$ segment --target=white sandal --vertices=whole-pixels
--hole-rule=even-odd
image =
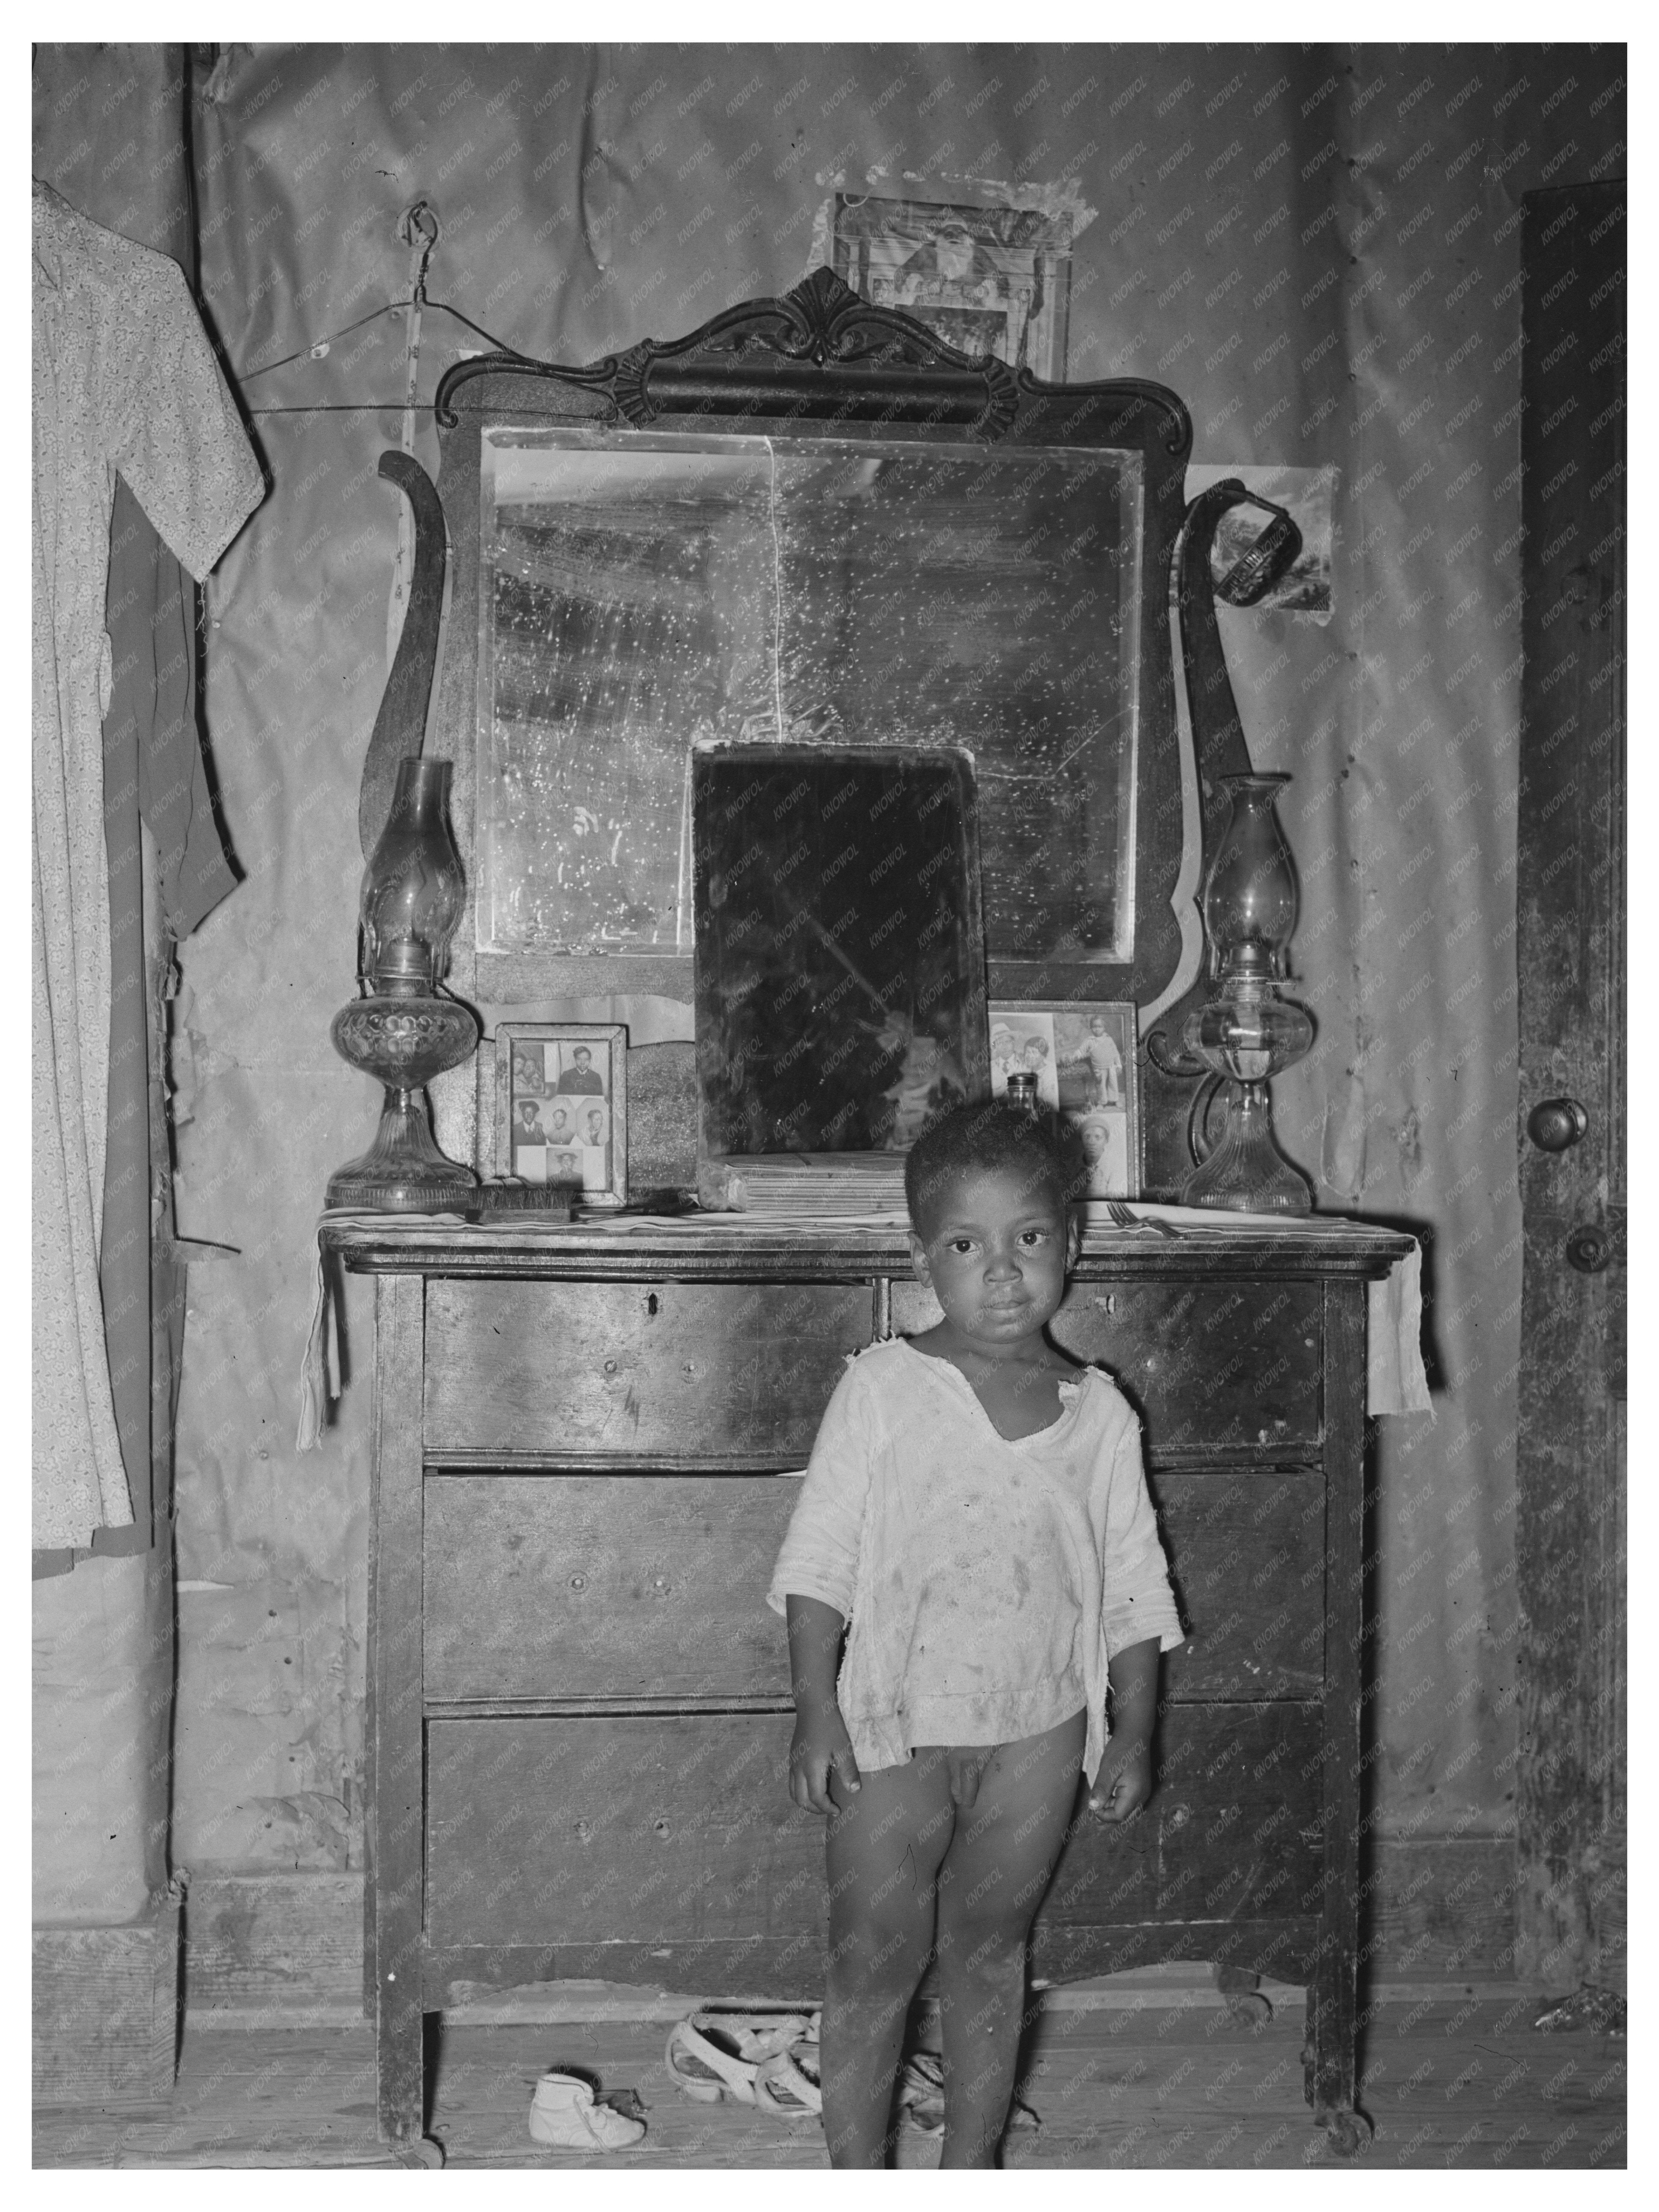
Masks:
[[[942,2059],[935,2053],[920,2050],[903,2063],[897,2094],[898,2110],[920,2132],[931,2136],[942,2136],[945,2128]],[[1038,2114],[1016,2094],[1011,2098],[1006,2130],[1038,2130],[1042,2124]]]
[[[791,2046],[817,2034],[817,2021],[798,2014],[753,2014],[699,2012],[674,2023],[667,2039],[665,2059],[666,2071],[678,2087],[699,2103],[719,2103],[724,2097],[748,2105],[760,2104],[756,2083],[762,2064],[787,2052]],[[787,2109],[782,2094],[764,2107],[774,2113]],[[786,2094],[794,2086],[786,2080],[782,2087]]]
[[[931,2052],[919,2051],[903,2063],[897,2094],[897,2105],[902,2114],[923,2134],[940,2136],[944,2129],[944,2097],[941,2059]]]
[[[818,2026],[815,2018],[798,2041],[762,2062],[756,2073],[754,2086],[757,2106],[773,2117],[787,2120],[821,2118],[823,2106],[819,2073]]]

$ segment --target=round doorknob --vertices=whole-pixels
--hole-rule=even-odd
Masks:
[[[1574,1229],[1567,1239],[1565,1252],[1569,1264],[1580,1273],[1589,1274],[1601,1272],[1608,1267],[1612,1255],[1612,1242],[1603,1229],[1593,1224],[1584,1224]]]
[[[1582,1139],[1589,1127],[1588,1114],[1581,1103],[1568,1097],[1553,1097],[1538,1103],[1528,1118],[1528,1132],[1534,1144],[1547,1153],[1563,1152]]]

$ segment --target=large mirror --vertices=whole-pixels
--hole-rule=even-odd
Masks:
[[[1173,392],[1130,380],[1061,386],[957,352],[901,312],[870,306],[823,268],[787,296],[738,305],[682,340],[651,342],[585,368],[498,353],[458,363],[440,386],[441,495],[453,553],[452,602],[429,749],[455,758],[455,817],[472,903],[455,943],[453,988],[495,1009],[577,995],[693,994],[690,763],[698,744],[954,746],[972,756],[978,799],[988,978],[992,999],[1106,1000],[1165,1006],[1197,975],[1200,778],[1179,744],[1168,610],[1169,560],[1180,524],[1190,419]],[[1158,1100],[1148,1093],[1148,1166],[1157,1179]]]
[[[482,434],[475,941],[484,954],[685,953],[691,945],[684,864],[690,750],[706,740],[953,744],[973,754],[983,810],[986,948],[994,959],[1130,964],[1134,941],[1133,804],[1139,717],[1134,642],[1141,586],[1141,456],[1072,447],[989,449],[965,441],[638,434],[501,425]]]

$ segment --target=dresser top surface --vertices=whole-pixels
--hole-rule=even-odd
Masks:
[[[905,1231],[897,1224],[856,1229],[843,1222],[758,1223],[732,1215],[680,1218],[633,1216],[603,1223],[468,1224],[453,1217],[358,1216],[324,1216],[320,1237],[352,1272],[459,1276],[637,1278],[647,1275],[793,1279],[910,1274],[911,1263]],[[1085,1274],[1158,1277],[1285,1274],[1371,1278],[1382,1275],[1413,1249],[1411,1237],[1376,1224],[1327,1216],[1292,1222],[1215,1218],[1162,1209],[1175,1233],[1165,1235],[1143,1222],[1133,1227],[1091,1226],[1085,1231],[1079,1267]]]

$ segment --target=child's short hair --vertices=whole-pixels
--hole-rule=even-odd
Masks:
[[[1051,1196],[1062,1211],[1080,1182],[1046,1119],[999,1097],[958,1104],[932,1121],[911,1148],[905,1162],[905,1195],[913,1228],[921,1237],[951,1184],[968,1175],[1014,1170]]]

